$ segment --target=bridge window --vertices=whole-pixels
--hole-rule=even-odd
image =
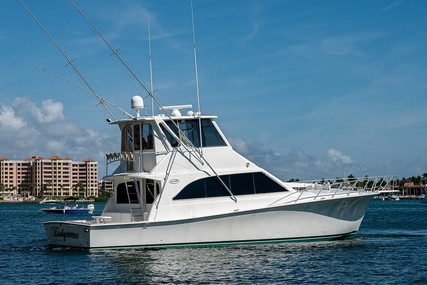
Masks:
[[[225,146],[226,144],[218,131],[215,127],[211,119],[188,119],[190,120],[167,121],[166,123],[169,127],[174,132],[176,136],[181,138],[184,142],[188,139],[195,147],[200,147],[200,132],[199,121],[201,121],[202,138],[202,146],[206,147]],[[178,144],[175,139],[163,128],[163,130],[168,140],[174,148]],[[178,125],[181,132],[179,133],[176,125]]]

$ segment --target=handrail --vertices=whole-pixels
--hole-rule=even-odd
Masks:
[[[269,207],[293,195],[298,195],[295,199],[285,202],[288,203],[295,203],[301,200],[316,200],[322,197],[330,196],[332,198],[336,196],[344,195],[348,196],[357,191],[360,194],[364,192],[370,192],[375,193],[381,190],[392,190],[393,185],[391,185],[395,176],[374,176],[372,177],[364,177],[360,178],[354,177],[316,180],[296,182],[291,182],[295,192],[284,196],[269,204]],[[309,192],[313,194],[308,196],[303,196],[303,194]]]

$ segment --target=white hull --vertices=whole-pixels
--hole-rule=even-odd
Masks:
[[[252,243],[309,240],[323,240],[343,238],[357,232],[361,223],[372,195],[367,194],[362,196],[332,199],[322,201],[299,203],[248,211],[191,219],[162,222],[95,223],[87,221],[61,221],[44,223],[49,245],[56,246],[91,248],[155,247],[165,247],[230,244],[235,243]]]

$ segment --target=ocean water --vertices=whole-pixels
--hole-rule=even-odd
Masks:
[[[216,247],[149,250],[140,249],[118,250],[100,250],[94,251],[62,249],[48,249],[42,222],[54,219],[82,218],[68,215],[50,215],[41,211],[43,205],[35,204],[0,204],[0,284],[199,284],[427,284],[427,204],[419,200],[384,201],[372,200],[360,230],[354,239],[328,242],[302,243],[293,243]],[[95,202],[95,215],[99,214],[104,204]]]

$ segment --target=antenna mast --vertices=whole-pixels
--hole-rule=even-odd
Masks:
[[[194,59],[195,71],[196,91],[198,107],[198,110],[197,115],[199,119],[199,132],[200,138],[199,136],[200,144],[200,153],[202,157],[203,155],[203,138],[202,134],[201,117],[200,100],[199,91],[198,72],[197,57],[196,46],[195,33],[194,16],[193,5],[193,1],[190,1],[191,7],[192,27],[193,43]]]
[[[153,95],[153,84],[152,67],[152,62],[151,43],[151,39],[150,24],[150,20],[148,15],[148,33],[149,51],[149,60],[150,78],[150,93]],[[153,98],[154,96],[151,96],[152,114],[153,117],[154,115],[154,100]]]
[[[191,7],[192,25],[193,44],[194,57],[195,73],[196,88],[196,92],[198,105],[198,111],[199,115],[201,114],[200,105],[199,87],[198,78],[198,74],[197,55],[196,49],[195,30],[194,18],[193,5],[193,1],[191,1]]]

